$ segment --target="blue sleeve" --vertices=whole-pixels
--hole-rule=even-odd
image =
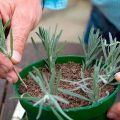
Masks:
[[[58,10],[65,9],[66,8],[68,4],[68,0],[43,0],[44,9],[45,8],[53,10]]]

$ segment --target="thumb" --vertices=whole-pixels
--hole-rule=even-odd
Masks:
[[[113,120],[120,120],[120,102],[116,103],[115,103],[108,112],[107,115],[107,117]]]
[[[117,72],[115,75],[115,79],[119,82],[120,82],[120,72]]]
[[[28,21],[21,13],[16,10],[12,18],[11,23],[11,27],[13,35],[13,54],[11,59],[14,64],[16,64],[20,62],[21,60],[25,45],[29,34],[32,29],[32,25],[29,23],[29,19]],[[7,46],[9,52],[10,49],[10,34],[9,32],[7,39]]]

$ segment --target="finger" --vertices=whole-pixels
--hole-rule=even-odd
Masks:
[[[7,67],[6,65],[0,64],[0,73],[4,73],[8,72],[11,68]]]
[[[4,73],[0,72],[0,79],[5,79],[6,77],[6,73]]]
[[[109,111],[107,115],[108,118],[115,120],[120,120],[120,102],[115,104],[114,104],[110,110]]]
[[[120,72],[119,72],[115,74],[115,78],[119,83],[120,81]]]
[[[12,68],[13,70],[13,65],[11,61],[7,58],[5,57],[6,56],[1,53],[0,54],[0,78],[4,78],[8,71],[9,72]]]
[[[31,27],[31,23],[28,21],[26,21],[26,20],[23,14],[24,14],[22,10],[22,14],[20,11],[16,10],[12,18],[11,25],[11,26],[13,33],[13,40],[14,38],[13,45],[13,51],[12,62],[15,64],[19,63],[21,60],[21,59],[25,45],[29,34],[32,29]],[[7,45],[9,51],[10,49],[10,33],[7,38]]]
[[[5,78],[7,73],[9,70],[6,66],[2,65],[0,65],[0,78]]]
[[[4,24],[10,19],[10,15],[9,17],[10,14],[10,10],[11,12],[10,8],[9,4],[8,4],[5,2],[1,2],[0,7],[0,14],[2,15],[0,15]]]
[[[8,74],[7,72],[7,76],[6,79],[11,83],[16,83],[18,79],[18,77],[14,70],[10,71]]]

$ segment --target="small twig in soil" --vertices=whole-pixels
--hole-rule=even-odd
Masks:
[[[20,81],[21,81],[25,88],[27,89],[27,86],[17,71],[14,65],[13,68]]]

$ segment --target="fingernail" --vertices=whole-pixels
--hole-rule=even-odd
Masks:
[[[17,63],[21,61],[21,54],[17,51],[13,51],[12,59],[13,63]]]
[[[10,84],[11,82],[12,84],[12,78],[10,77],[6,77],[6,78]]]
[[[107,115],[108,118],[112,119],[116,119],[117,117],[115,113],[109,112]]]

